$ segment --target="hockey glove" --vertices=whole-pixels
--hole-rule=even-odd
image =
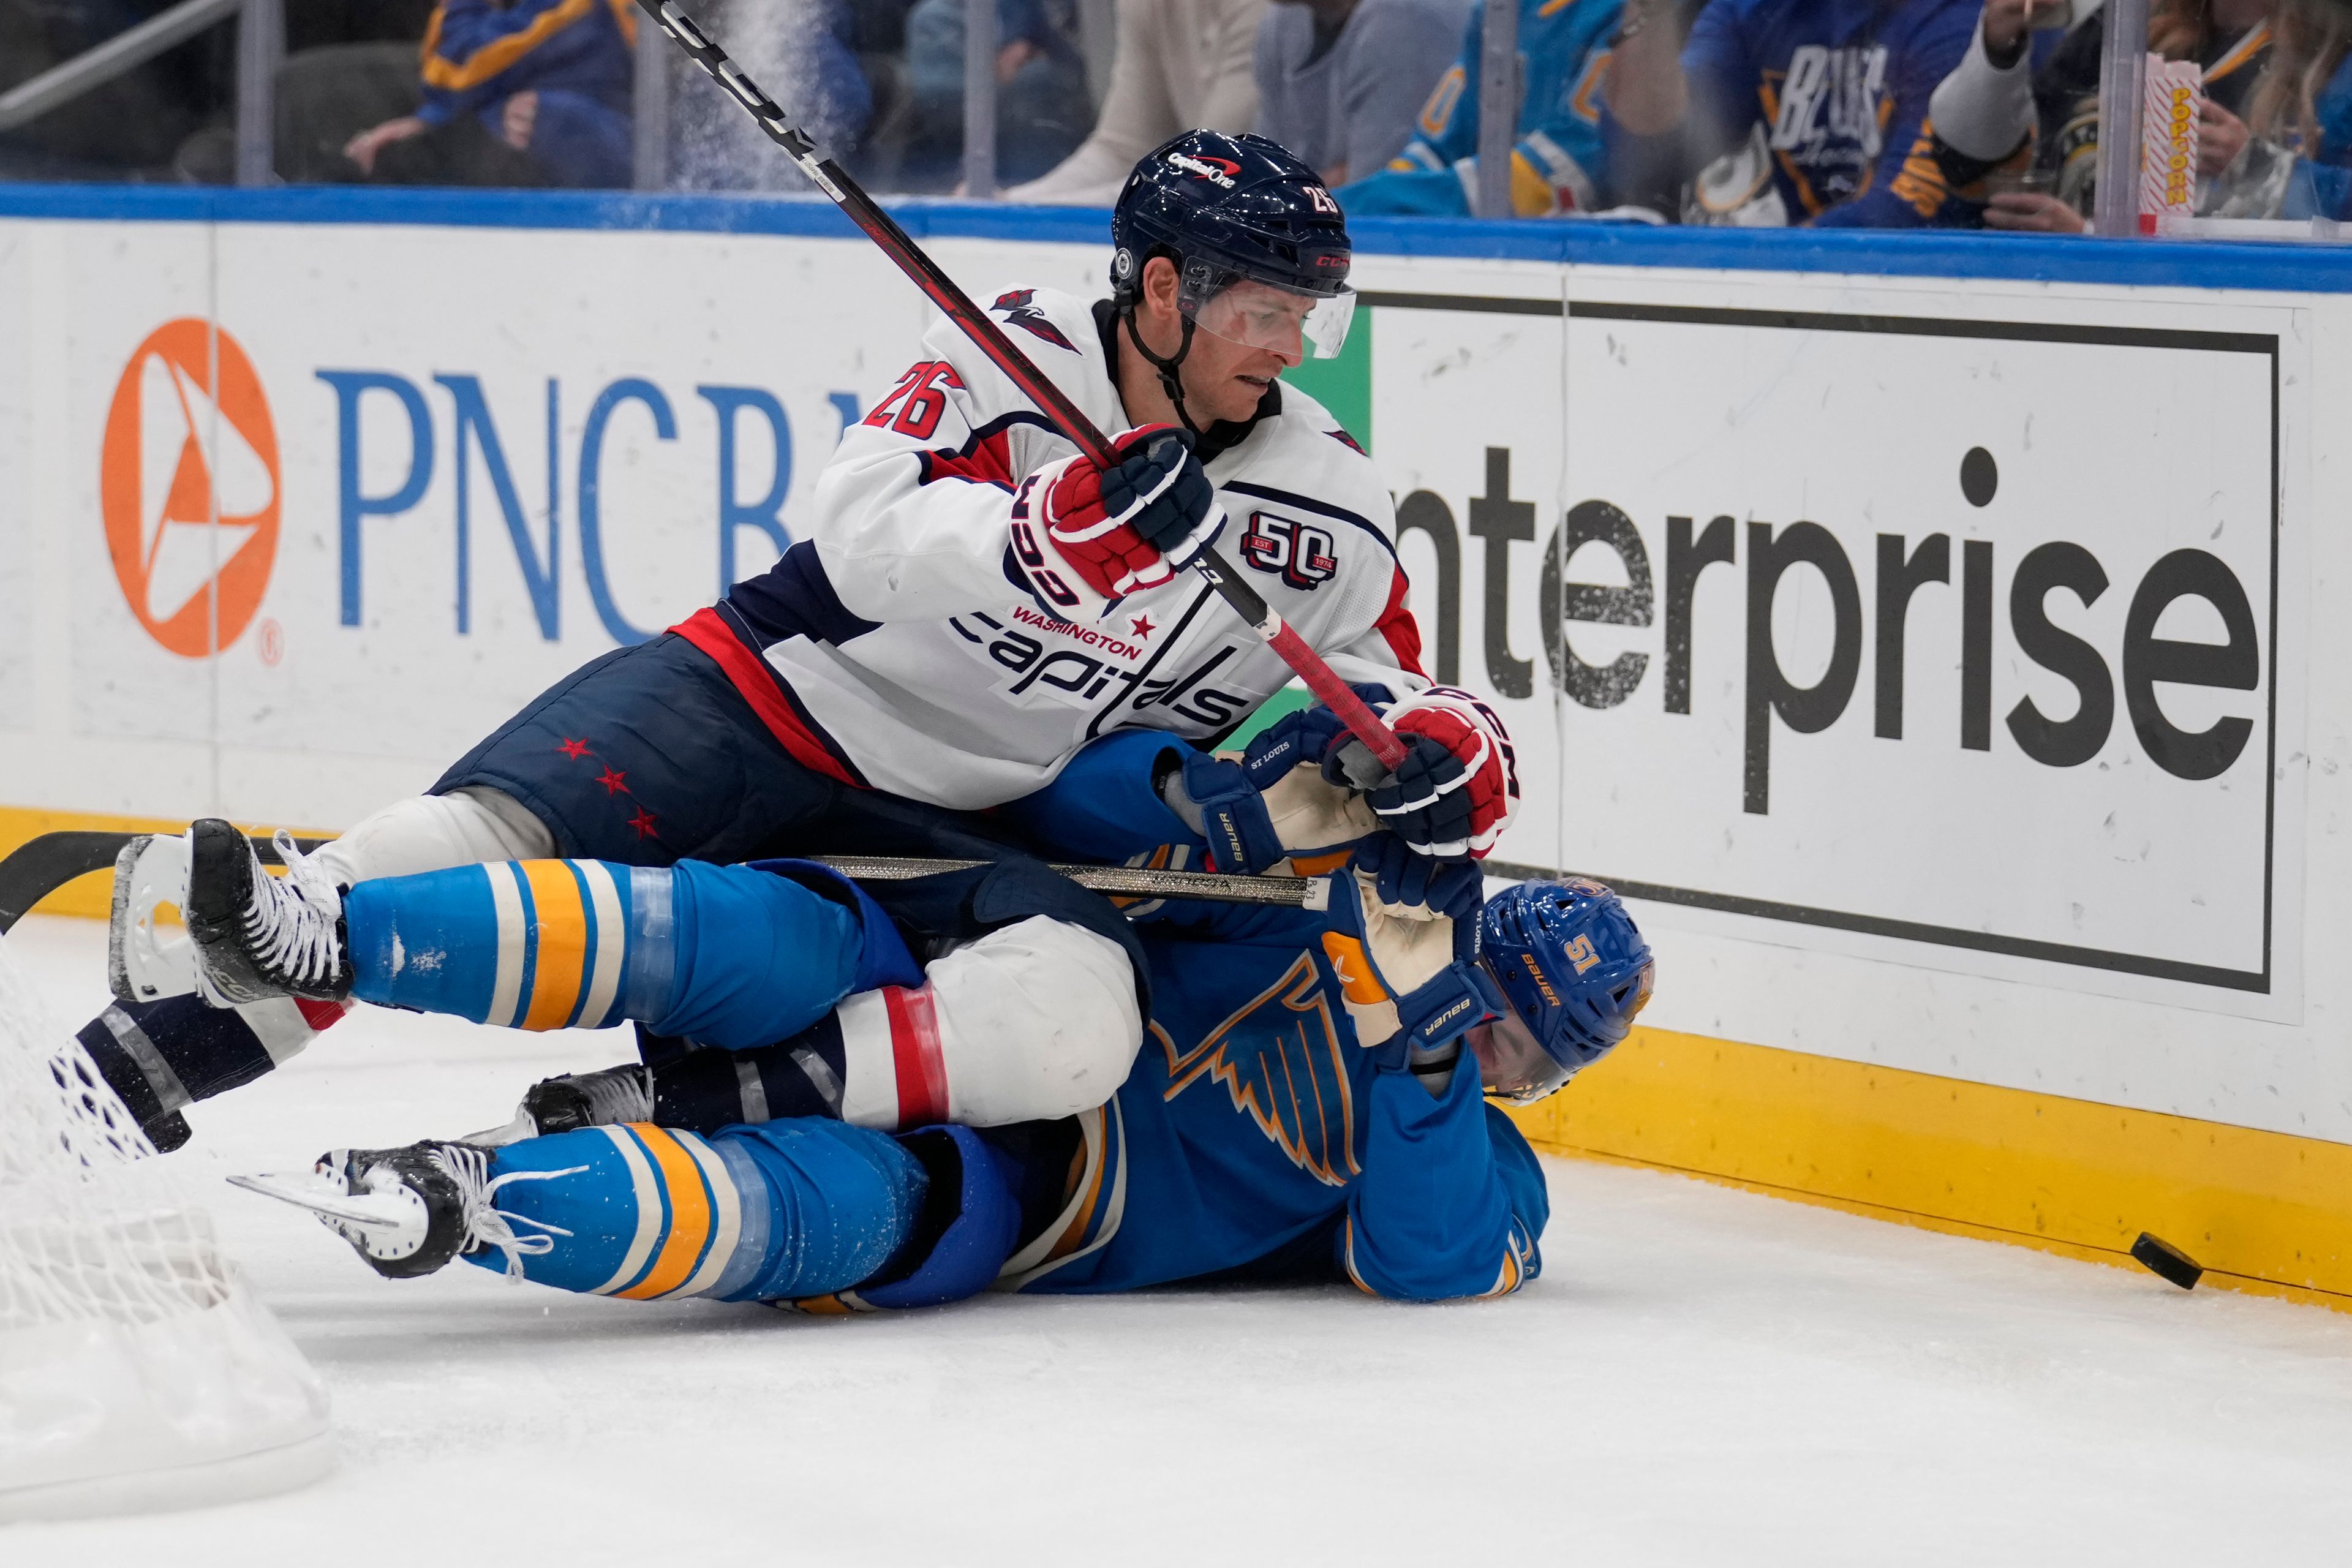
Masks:
[[[1483,873],[1472,863],[1437,861],[1416,851],[1393,834],[1383,832],[1357,847],[1352,864],[1372,875],[1377,900],[1382,905],[1419,907],[1457,921],[1475,921],[1482,910],[1485,896]]]
[[[1433,687],[1391,709],[1385,716],[1409,752],[1393,774],[1366,782],[1366,772],[1379,773],[1368,750],[1349,737],[1332,746],[1322,760],[1325,777],[1365,789],[1370,805],[1381,822],[1417,852],[1439,860],[1474,859],[1486,856],[1517,809],[1519,793],[1513,751],[1500,717],[1467,691]]]
[[[1066,461],[1046,471],[1036,489],[1039,531],[1063,563],[1102,599],[1112,600],[1169,582],[1176,571],[1214,538],[1223,521],[1211,482],[1194,455],[1188,433],[1165,425],[1140,427],[1122,434],[1114,444],[1117,465],[1102,470],[1082,457]]]
[[[1345,724],[1327,705],[1318,703],[1282,716],[1250,742],[1244,753],[1244,765],[1252,782],[1264,791],[1301,763],[1322,764],[1334,741],[1348,735]],[[1385,686],[1359,683],[1350,689],[1378,714],[1394,702],[1393,693]]]
[[[1379,1051],[1378,1065],[1384,1069],[1405,1070],[1411,1050],[1435,1048],[1502,1011],[1505,1003],[1494,981],[1477,963],[1479,921],[1474,918],[1453,920],[1427,907],[1384,903],[1374,873],[1360,868],[1334,879],[1328,924],[1320,942],[1339,980],[1359,1045]]]
[[[1218,870],[1258,875],[1285,860],[1287,856],[1269,815],[1266,801],[1238,763],[1199,752],[1187,752],[1180,764],[1172,767],[1158,782],[1163,802],[1195,833],[1205,838]]]

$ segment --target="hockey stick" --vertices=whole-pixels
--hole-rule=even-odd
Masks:
[[[0,935],[4,935],[39,900],[77,878],[113,868],[123,847],[137,835],[119,832],[69,831],[40,835],[27,841],[0,861]],[[267,865],[280,864],[275,847],[265,837],[252,840],[258,858]],[[329,840],[297,838],[298,848],[307,854]]]
[[[1118,897],[1243,903],[1321,910],[1328,908],[1329,885],[1327,878],[1266,877],[1138,868],[1053,864],[1049,868],[1082,887]],[[990,863],[975,859],[819,857],[818,861],[858,881],[902,880],[981,867]]]
[[[1326,879],[1255,877],[1119,867],[1055,865],[1051,868],[1082,886],[1114,896],[1260,904],[1319,910],[1326,907],[1329,886]],[[112,868],[124,847],[138,835],[112,832],[76,831],[47,834],[29,840],[0,862],[0,935],[4,935],[40,900],[79,876]],[[820,861],[857,880],[901,880],[982,866],[982,860],[819,857]],[[257,855],[267,865],[279,864],[279,857],[268,839],[252,839]],[[329,841],[322,839],[297,839],[298,848],[307,854]]]
[[[767,135],[982,352],[1098,468],[1109,468],[1117,462],[1108,440],[1054,382],[1042,374],[996,324],[833,159],[817,157],[814,142],[671,0],[637,0],[638,4],[688,56],[754,117]],[[1189,564],[1391,772],[1407,754],[1399,738],[1327,664],[1212,547],[1203,545]]]

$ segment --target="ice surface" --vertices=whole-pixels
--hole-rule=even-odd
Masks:
[[[199,1568],[296,1563],[2098,1563],[2337,1560],[2352,1534],[2352,1318],[1877,1223],[1646,1172],[1557,1161],[1544,1277],[1516,1298],[1427,1309],[1376,1302],[1346,1289],[1175,1291],[1120,1299],[987,1299],[933,1312],[834,1321],[696,1302],[649,1305],[568,1297],[459,1267],[421,1282],[380,1281],[307,1215],[220,1185],[215,1205],[227,1246],[333,1391],[343,1467],[308,1492],[194,1513],[0,1531],[9,1568],[142,1561]],[[621,1059],[623,1037],[526,1036],[364,1010],[283,1072],[191,1113],[197,1139],[174,1158],[213,1173],[299,1166],[330,1143],[386,1144],[499,1122],[535,1076]],[[32,918],[13,937],[63,1012],[81,1019],[103,1002],[103,934],[97,923]]]

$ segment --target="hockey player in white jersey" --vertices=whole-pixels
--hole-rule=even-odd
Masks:
[[[1380,689],[1410,756],[1368,796],[1387,825],[1429,853],[1483,854],[1507,817],[1507,747],[1487,714],[1426,689],[1385,490],[1370,462],[1323,409],[1276,378],[1308,352],[1336,353],[1347,320],[1349,246],[1339,209],[1312,172],[1269,142],[1203,132],[1182,135],[1139,163],[1113,218],[1112,299],[1095,305],[1040,289],[1003,294],[994,313],[1079,406],[1118,437],[1117,467],[1096,469],[952,326],[940,325],[892,391],[850,432],[820,480],[810,534],[772,568],[652,642],[608,654],[545,694],[449,770],[426,796],[397,804],[327,847],[306,870],[338,885],[476,862],[559,857],[649,866],[842,851],[1020,859],[964,812],[1042,787],[1089,738],[1139,726],[1202,741],[1228,730],[1289,678],[1282,664],[1210,589],[1177,568],[1220,531],[1272,606],[1351,682]],[[331,1000],[144,997],[118,973],[120,1003],[81,1032],[84,1044],[162,1146],[185,1139],[177,1108],[268,1072],[341,1014]],[[1045,931],[1075,964],[1135,968],[1131,938],[1106,902],[1055,909]],[[289,895],[278,917],[297,930],[315,906]],[[1097,1021],[1138,1043],[1134,1013]]]

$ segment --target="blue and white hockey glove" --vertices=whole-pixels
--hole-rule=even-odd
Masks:
[[[1360,868],[1333,879],[1329,921],[1321,942],[1339,983],[1359,1044],[1378,1052],[1377,1064],[1384,1070],[1406,1070],[1411,1050],[1438,1047],[1501,1012],[1506,1003],[1495,984],[1477,963],[1478,922],[1475,918],[1454,920],[1427,907],[1381,902],[1375,873]]]
[[[1218,869],[1255,876],[1286,859],[1286,853],[1270,817],[1265,799],[1240,763],[1194,751],[1157,782],[1162,800],[1192,830],[1206,839]]]
[[[1334,742],[1348,735],[1345,725],[1328,706],[1318,703],[1283,716],[1251,742],[1244,753],[1244,764],[1252,782],[1264,791],[1304,763],[1323,765]],[[1379,714],[1395,700],[1387,686],[1361,683],[1350,689]],[[1351,784],[1349,779],[1333,778],[1334,784]]]

